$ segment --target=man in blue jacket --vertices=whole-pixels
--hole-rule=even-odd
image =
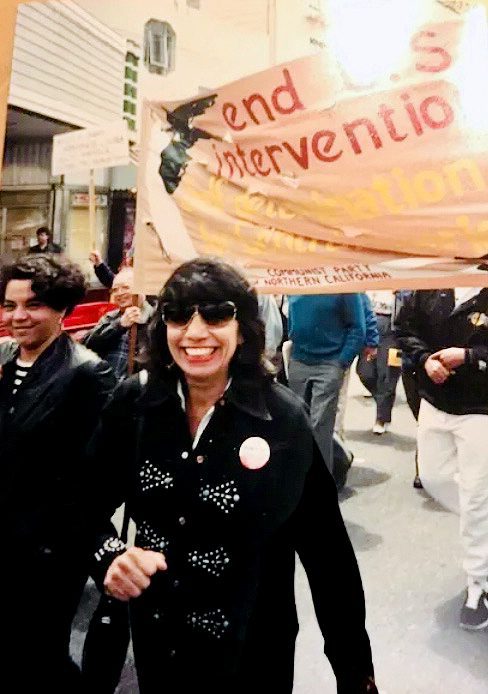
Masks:
[[[299,295],[289,296],[289,336],[293,343],[292,353],[289,366],[289,385],[292,390],[304,399],[310,408],[311,421],[315,437],[328,468],[332,473],[333,465],[332,441],[339,394],[343,381],[345,372],[365,345],[366,333],[364,308],[359,294],[331,294],[327,295]]]

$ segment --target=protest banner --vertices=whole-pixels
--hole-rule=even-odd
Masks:
[[[198,254],[215,254],[240,264],[261,291],[286,292],[356,291],[372,287],[431,287],[486,283],[481,259],[488,254],[488,105],[478,84],[488,67],[486,22],[475,11],[453,16],[452,21],[415,27],[399,61],[392,62],[387,74],[370,85],[355,84],[330,50],[258,73],[194,99],[176,102],[145,102],[144,107],[139,178],[136,242],[136,273],[138,286],[151,293],[161,285],[161,277],[181,261]]]
[[[487,107],[482,98],[487,61],[486,21],[468,10],[477,0],[439,0],[453,20],[414,28],[401,65],[392,60],[387,77],[367,85],[355,82],[331,51],[267,70],[216,90],[206,97],[170,103],[148,103],[145,107],[138,200],[136,275],[140,288],[151,292],[177,263],[198,253],[216,253],[241,264],[263,291],[350,291],[371,286],[441,286],[484,283],[480,260],[487,254],[486,175]],[[0,51],[0,142],[3,138],[17,0],[3,0]]]

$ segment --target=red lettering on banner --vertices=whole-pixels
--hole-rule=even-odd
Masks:
[[[337,135],[334,131],[326,130],[322,130],[315,133],[312,139],[312,150],[317,159],[327,162],[334,162],[342,155],[343,151],[342,149],[335,155],[328,155],[333,146],[336,139]],[[327,140],[327,144],[320,149],[320,143],[325,137]]]
[[[289,115],[298,110],[304,110],[304,106],[294,85],[292,78],[288,69],[283,69],[284,84],[277,86],[272,92],[271,97],[271,103],[277,113],[283,115]],[[276,119],[270,106],[263,95],[258,93],[254,93],[249,96],[242,99],[242,103],[248,115],[255,124],[260,125],[261,121],[256,114],[255,104],[259,102],[269,122],[277,120]],[[222,107],[222,114],[225,121],[231,129],[240,131],[246,128],[248,123],[245,119],[237,124],[238,114],[238,107],[231,102],[225,102]],[[283,102],[283,97],[287,95],[290,99],[290,103],[286,106]]]
[[[292,155],[295,160],[302,168],[306,170],[309,166],[308,145],[308,137],[300,137],[300,154],[298,154],[291,144],[287,142],[282,143],[284,148]]]
[[[379,108],[378,114],[383,120],[386,126],[391,139],[396,142],[403,141],[409,135],[406,133],[403,135],[399,135],[394,124],[391,116],[395,113],[395,109],[390,108],[385,104],[381,104]]]
[[[423,130],[422,125],[413,105],[410,101],[410,96],[406,92],[400,96],[405,102],[405,109],[407,113],[417,135],[423,135]]]
[[[349,151],[358,156],[368,154],[371,150],[360,136],[363,132],[367,134],[375,150],[384,147],[385,137],[396,143],[405,141],[412,134],[423,136],[427,129],[436,130],[447,128],[455,121],[455,111],[446,99],[438,95],[431,95],[425,98],[418,104],[414,104],[408,92],[395,95],[399,109],[382,102],[378,107],[378,121],[363,116],[338,125],[337,131],[321,130],[300,137],[297,142],[283,141],[279,144],[264,145],[262,149],[254,148],[249,153],[239,143],[220,153],[213,143],[218,167],[218,175],[233,179],[234,175],[243,178],[246,173],[250,176],[269,176],[273,170],[278,174],[288,170],[291,164],[295,163],[303,170],[308,170],[312,164],[313,160],[328,163],[334,163],[348,151],[345,147],[340,148],[338,141],[342,134],[342,144],[346,143],[350,144]],[[391,212],[395,209],[396,205],[383,181],[379,180],[376,184],[376,188]],[[409,189],[406,200],[411,206],[415,198],[414,193]],[[397,183],[403,189],[406,184],[398,168],[399,179]],[[402,123],[404,132],[400,130],[396,121],[403,117]]]
[[[274,152],[282,152],[282,148],[280,146],[276,145],[269,145],[264,147],[271,161],[276,172],[276,173],[280,174],[281,170],[279,166],[276,162],[274,155]]]
[[[345,123],[343,126],[345,132],[352,146],[353,151],[357,154],[361,154],[362,150],[355,134],[355,129],[359,126],[366,126],[375,148],[378,149],[382,147],[382,142],[376,129],[372,122],[367,118],[361,118],[349,123]]]
[[[238,144],[236,147],[237,154],[241,160],[247,173],[252,176],[256,176],[256,171],[253,171],[255,172],[249,170],[245,156],[245,152]]]
[[[255,102],[259,102],[262,106],[269,120],[274,122],[275,118],[270,108],[265,99],[261,94],[255,93],[246,98],[243,99],[242,102],[252,120],[259,125],[260,121],[253,112],[252,108]]]
[[[288,69],[284,69],[283,72],[285,79],[285,85],[279,86],[273,91],[271,99],[274,107],[277,112],[283,115],[288,115],[297,110],[303,110],[304,106],[301,101],[292,80]],[[279,105],[279,97],[283,94],[288,94],[291,98],[291,104],[287,107]]]
[[[261,168],[263,163],[263,155],[261,151],[257,149],[252,149],[250,155],[251,161],[255,167],[257,172],[261,175],[266,177],[270,174],[271,170],[270,168],[264,169]]]
[[[428,64],[420,62],[416,62],[416,69],[421,72],[437,73],[445,70],[449,68],[452,62],[452,59],[449,53],[443,48],[439,46],[425,45],[423,41],[425,39],[432,39],[437,37],[437,33],[430,31],[421,31],[413,37],[411,42],[411,46],[414,52],[423,52],[430,55],[434,55],[440,60],[433,64]]]
[[[214,143],[212,143],[212,146],[217,159],[218,164],[217,175],[219,177],[221,177],[222,173],[222,161],[219,155]]]
[[[234,130],[238,131],[243,130],[246,126],[246,122],[238,124],[236,122],[237,111],[237,107],[233,104],[229,102],[225,102],[222,108],[222,111],[224,119],[229,126]],[[230,116],[228,114],[230,110]]]
[[[244,176],[243,172],[239,164],[238,164],[236,156],[230,151],[223,152],[223,156],[229,167],[230,172],[230,177],[232,178],[234,171],[234,165],[239,173],[241,178]]]
[[[437,96],[432,96],[425,99],[420,105],[420,110],[423,120],[430,128],[435,129],[445,128],[454,121],[454,112],[450,105],[441,97]],[[434,121],[431,115],[429,115],[429,107],[434,104],[439,106],[443,112],[444,118],[440,121]]]

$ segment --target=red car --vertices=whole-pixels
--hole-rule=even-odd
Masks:
[[[80,340],[88,330],[92,328],[105,313],[117,308],[117,305],[107,302],[90,302],[92,303],[80,304],[75,307],[74,311],[64,320],[63,325],[65,331],[70,333],[75,340]],[[1,314],[0,317],[0,339],[4,337],[8,337],[9,333],[1,321]]]

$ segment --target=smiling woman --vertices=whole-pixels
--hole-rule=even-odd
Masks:
[[[150,328],[147,384],[132,377],[119,386],[105,412],[92,448],[93,465],[100,471],[98,487],[107,522],[101,524],[93,574],[99,586],[116,599],[129,602],[135,658],[141,694],[160,694],[162,673],[166,694],[188,694],[207,682],[213,693],[291,694],[293,686],[293,654],[297,623],[294,595],[294,557],[297,550],[310,578],[319,624],[326,639],[324,648],[335,672],[340,694],[376,693],[369,642],[364,623],[364,601],[358,567],[338,508],[335,486],[318,451],[303,403],[275,380],[264,357],[265,327],[259,318],[257,296],[244,277],[231,266],[218,260],[198,258],[180,266],[163,287]],[[110,518],[114,509],[127,498],[137,530],[134,548],[120,548]],[[336,601],[338,594],[348,595],[345,601]]]

